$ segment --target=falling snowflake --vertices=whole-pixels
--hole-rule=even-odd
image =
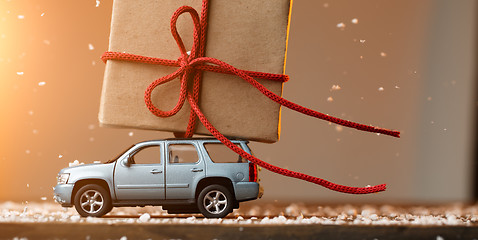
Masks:
[[[46,13],[41,13],[40,17],[41,16],[42,18],[45,14]]]
[[[100,1],[98,0],[96,0],[96,7],[99,7],[100,3]]]
[[[358,24],[358,20],[359,19],[355,18],[350,21],[354,24]]]
[[[332,91],[336,91],[341,89],[342,88],[338,85],[332,85],[331,89],[329,90]]]
[[[89,50],[94,50],[94,46],[90,43],[88,45]]]
[[[24,75],[24,72],[16,72],[16,74],[20,76]]]
[[[64,155],[60,154],[58,156],[59,159],[63,158],[63,156]]]
[[[18,15],[17,18],[20,19],[24,19],[26,17],[23,15]]]
[[[47,197],[41,197],[42,202],[43,201],[46,201],[47,199]]]
[[[384,88],[383,87],[379,87],[378,90],[379,91],[384,91]]]
[[[380,55],[382,57],[386,57],[388,55],[384,52],[381,52]]]
[[[332,102],[333,100],[333,98],[331,96],[327,98],[327,102]]]
[[[39,81],[38,86],[43,86],[47,83],[43,81],[41,82],[40,83]]]
[[[336,25],[338,29],[339,27],[341,30],[345,30],[343,29],[347,26],[342,22],[341,22]]]
[[[365,43],[366,40],[364,39],[360,39],[359,42],[361,43]]]
[[[335,130],[338,132],[342,132],[343,131],[343,127],[338,125],[336,127],[335,125]]]
[[[134,134],[133,132],[130,132],[129,131],[128,136],[132,137]]]

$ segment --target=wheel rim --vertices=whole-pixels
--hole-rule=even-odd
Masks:
[[[227,207],[228,204],[226,195],[222,192],[217,190],[213,190],[213,191],[208,192],[205,196],[203,200],[203,205],[206,211],[207,211],[212,214],[219,214],[223,212],[224,212]]]
[[[80,198],[80,205],[82,210],[89,214],[94,214],[98,212],[102,209],[104,203],[104,199],[102,195],[99,191],[95,190],[88,190],[83,193]]]

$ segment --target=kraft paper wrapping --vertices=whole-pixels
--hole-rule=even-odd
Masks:
[[[207,35],[206,56],[216,58],[240,69],[279,74],[284,74],[291,0],[262,1],[252,0],[211,0],[210,5]],[[200,94],[199,105],[204,114],[217,129],[226,136],[265,142],[278,142],[280,131],[280,106],[264,96],[256,89],[240,78],[232,75],[204,72]],[[149,84],[159,78],[174,72],[178,68],[172,67],[109,60],[106,64],[99,115],[100,124],[104,126],[146,129],[175,132],[184,132],[187,127],[190,109],[187,100],[180,113],[168,118],[157,118],[146,108],[144,101],[144,93]],[[165,0],[161,1],[143,0],[115,0],[113,6],[109,51],[122,52],[152,57],[175,60],[180,57],[180,51],[170,31],[170,18],[179,6],[188,5],[201,12],[201,0]],[[177,103],[179,96],[179,78],[156,88],[152,96],[153,104],[161,110],[170,110]],[[178,30],[188,50],[192,45],[193,24],[189,14],[182,14],[178,20]],[[275,94],[282,95],[282,83],[265,80],[256,79]],[[198,121],[195,133],[209,135],[208,130]]]

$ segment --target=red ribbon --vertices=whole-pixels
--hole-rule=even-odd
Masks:
[[[386,190],[386,184],[363,188],[343,186],[315,177],[274,166],[255,157],[239,148],[217,130],[206,118],[198,106],[199,90],[203,71],[209,71],[227,74],[232,74],[238,76],[249,83],[270,99],[281,105],[304,114],[348,127],[355,128],[359,130],[378,133],[399,137],[400,132],[361,124],[333,117],[301,106],[287,100],[270,91],[253,78],[258,78],[283,82],[289,80],[287,75],[265,73],[242,70],[236,68],[215,58],[205,57],[206,33],[207,24],[208,0],[203,0],[201,18],[193,7],[183,6],[177,9],[171,20],[171,32],[179,47],[182,56],[177,60],[168,60],[148,57],[125,53],[113,52],[105,52],[102,57],[102,61],[113,60],[119,60],[177,67],[180,68],[171,74],[160,78],[151,83],[145,92],[145,103],[149,110],[158,117],[167,117],[175,115],[182,107],[186,98],[191,106],[190,116],[187,129],[182,137],[191,137],[194,132],[197,117],[211,134],[232,150],[253,163],[273,172],[286,176],[292,177],[315,183],[335,191],[354,194],[364,194],[382,191]],[[168,111],[163,111],[154,106],[151,100],[151,93],[158,86],[180,77],[181,84],[178,102],[175,107]],[[187,52],[176,28],[176,22],[179,16],[184,13],[190,13],[194,26],[194,39],[192,48],[190,53]],[[193,80],[192,92],[188,91],[188,80],[191,76]]]

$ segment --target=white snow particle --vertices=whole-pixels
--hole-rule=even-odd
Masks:
[[[341,30],[345,30],[343,29],[347,26],[342,22],[341,22],[336,25],[338,29],[339,27]]]
[[[69,165],[69,167],[78,166],[83,164],[85,163],[81,163],[77,160],[74,160],[74,162],[70,162]]]
[[[20,19],[24,19],[25,18],[24,15],[18,15],[17,18]]]
[[[335,125],[335,130],[338,132],[342,132],[343,131],[343,127],[338,125],[336,127]]]
[[[24,75],[24,72],[16,72],[16,74],[20,76]]]
[[[129,131],[128,136],[132,137],[134,134],[133,132],[130,132]]]
[[[127,237],[125,236],[123,236],[119,239],[122,240],[127,240]]]
[[[47,197],[41,197],[42,202],[43,201],[46,201],[47,199]]]
[[[355,18],[350,21],[354,24],[358,24],[358,20],[359,19]]]
[[[28,184],[26,184],[26,187],[29,188],[31,186]]]
[[[332,102],[333,100],[333,98],[331,96],[327,98],[327,102]]]
[[[100,3],[100,1],[98,0],[96,0],[96,7],[99,7]]]
[[[384,88],[383,87],[379,87],[378,90],[379,91],[384,91]]]
[[[94,46],[90,43],[88,45],[89,50],[94,50]]]
[[[365,43],[367,41],[364,39],[360,39],[359,42],[361,43]]]
[[[43,81],[41,82],[40,83],[39,81],[38,86],[43,86],[47,83]]]
[[[148,222],[151,218],[150,214],[146,213],[143,214],[139,217],[139,221],[142,222]]]
[[[329,90],[332,91],[340,90],[342,88],[338,85],[332,85],[331,89]]]
[[[380,55],[382,57],[386,57],[388,55],[384,52],[381,52]]]
[[[395,89],[400,89],[400,87],[399,86],[395,86]]]
[[[44,11],[43,14],[42,12],[40,16],[43,17],[45,15]]]
[[[444,238],[442,236],[438,235],[437,234],[436,240],[444,240]]]
[[[61,159],[63,156],[62,154],[59,154],[58,157],[59,158]]]

